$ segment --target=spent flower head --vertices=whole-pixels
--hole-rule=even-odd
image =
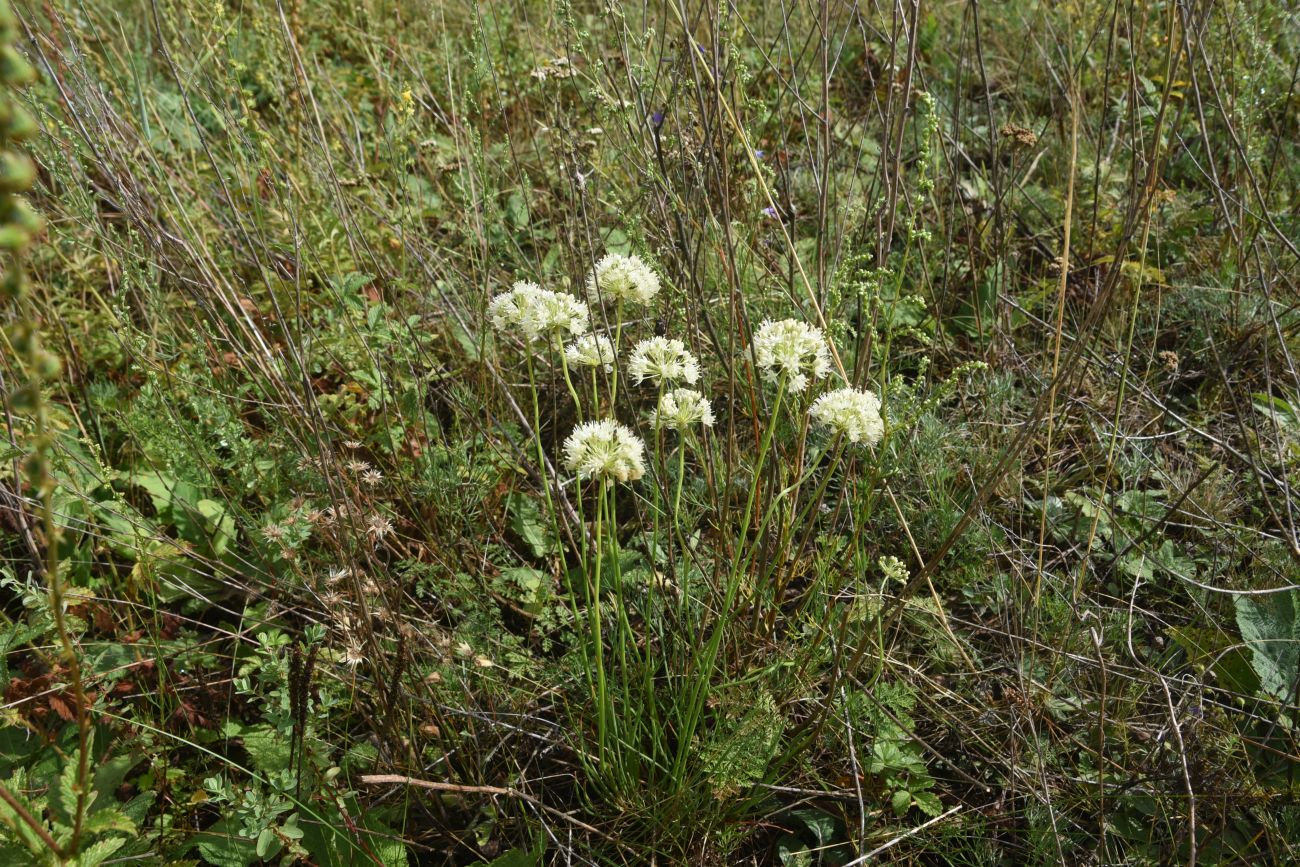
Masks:
[[[709,401],[697,391],[690,389],[676,389],[664,393],[660,398],[657,409],[652,412],[651,421],[656,428],[664,428],[672,430],[683,430],[692,425],[701,424],[710,428],[714,422],[714,415]]]
[[[594,367],[603,366],[607,373],[612,370],[616,357],[616,352],[612,342],[607,336],[588,333],[579,336],[564,350],[567,363],[575,367]]]
[[[589,311],[587,305],[573,295],[543,289],[535,283],[520,281],[509,291],[493,298],[488,309],[493,327],[501,332],[517,331],[528,343],[544,339],[557,346],[567,334],[583,334],[589,329]]]
[[[756,363],[768,381],[777,382],[783,376],[787,377],[787,387],[793,393],[803,392],[811,379],[820,379],[830,371],[830,364],[826,340],[821,330],[796,319],[786,319],[779,321],[765,320],[754,334],[753,345]]]
[[[837,433],[846,436],[851,443],[877,444],[883,436],[884,430],[880,399],[871,391],[845,387],[828,392],[820,396],[812,403],[809,412],[813,420]]]
[[[579,424],[564,442],[565,466],[580,478],[597,478],[609,483],[615,481],[628,482],[640,479],[645,473],[643,441],[627,427],[611,419],[603,419]]]
[[[628,373],[638,385],[647,379],[657,384],[676,382],[695,383],[699,377],[699,363],[681,340],[663,337],[652,337],[642,341],[635,346],[629,359]]]
[[[601,258],[596,264],[594,271],[587,280],[588,296],[595,304],[605,299],[636,305],[646,305],[658,294],[660,287],[659,277],[651,267],[639,257],[610,253]]]
[[[909,571],[905,563],[897,557],[890,555],[885,555],[878,558],[878,564],[887,582],[891,580],[905,585],[909,578]]]

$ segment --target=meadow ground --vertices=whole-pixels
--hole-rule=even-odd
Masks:
[[[17,0],[0,19],[0,249],[4,250],[0,465],[0,864],[429,865],[1291,864],[1300,860],[1300,499],[1300,271],[1300,16],[1280,0],[597,2],[593,0]]]

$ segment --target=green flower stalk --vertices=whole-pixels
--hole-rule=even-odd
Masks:
[[[91,722],[78,656],[65,616],[64,590],[59,569],[60,530],[53,507],[55,481],[50,471],[50,456],[55,446],[43,393],[46,384],[56,381],[62,374],[61,359],[42,345],[23,266],[23,253],[42,229],[42,221],[20,195],[32,187],[37,176],[34,161],[15,146],[35,132],[35,124],[15,97],[16,90],[35,81],[35,71],[15,47],[18,22],[7,0],[0,0],[0,250],[8,254],[0,295],[17,309],[15,319],[4,340],[20,363],[26,378],[10,396],[10,409],[31,419],[33,436],[24,464],[24,478],[39,503],[45,544],[44,572],[63,663],[67,666],[74,698],[79,747],[76,771],[76,795],[71,836],[62,846],[52,839],[43,824],[25,810],[9,791],[0,785],[0,798],[62,861],[74,858],[79,850],[88,805]]]

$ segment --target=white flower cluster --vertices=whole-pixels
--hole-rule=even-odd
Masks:
[[[699,363],[681,340],[662,337],[652,337],[638,343],[631,353],[628,364],[629,375],[638,384],[648,379],[656,385],[679,382],[694,384],[699,378]]]
[[[635,255],[629,256],[610,252],[596,263],[594,273],[589,277],[587,287],[590,300],[595,304],[605,300],[645,306],[658,294],[660,287],[659,277],[649,265]]]
[[[566,362],[575,367],[603,367],[606,372],[611,372],[617,355],[612,341],[604,335],[582,334],[565,349]]]
[[[698,423],[711,428],[714,423],[714,415],[709,401],[697,391],[690,389],[677,389],[663,393],[661,397],[657,409],[652,412],[651,422],[654,427],[680,431]]]
[[[609,483],[613,481],[627,482],[639,479],[645,474],[644,443],[629,428],[611,419],[580,423],[564,442],[565,466],[580,478],[597,478]]]
[[[573,295],[546,290],[534,283],[520,281],[509,291],[492,299],[489,310],[493,327],[531,342],[545,340],[555,349],[563,348],[563,361],[570,367],[614,371],[620,349],[608,335],[591,332],[589,306]],[[700,363],[682,340],[657,335],[640,341],[632,349],[625,364],[628,376],[636,384],[648,382],[660,389],[659,402],[650,414],[650,425],[657,430],[684,431],[692,426],[713,427],[716,418],[709,400],[698,390],[678,386],[696,384],[700,378]],[[801,393],[830,372],[829,344],[821,330],[797,319],[764,320],[753,335],[753,358],[764,380],[782,384],[792,395]],[[645,443],[632,430],[610,417],[578,424],[564,443],[564,465],[581,479],[598,479],[607,484],[639,480],[645,473]],[[835,389],[815,398],[808,410],[810,420],[855,444],[875,445],[885,436],[880,399],[871,391],[848,387]],[[641,258],[610,253],[601,258],[586,283],[592,303],[613,299],[620,304],[645,305],[660,291],[659,277]]]
[[[837,433],[846,436],[851,443],[873,445],[879,442],[884,434],[883,420],[880,412],[881,402],[874,392],[847,387],[825,393],[814,400],[809,411],[813,420]]]
[[[528,342],[545,339],[558,346],[566,334],[584,334],[589,328],[589,311],[586,304],[572,295],[544,289],[533,282],[519,281],[509,291],[493,298],[488,309],[493,327],[502,332],[515,331]]]
[[[805,390],[810,380],[823,378],[831,369],[825,337],[819,329],[795,319],[777,321],[765,320],[754,335],[753,344],[755,359],[765,378],[775,382],[786,376],[789,392],[799,393]]]

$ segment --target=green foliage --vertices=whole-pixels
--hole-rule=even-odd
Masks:
[[[1300,684],[1300,591],[1293,590],[1286,592],[1278,592],[1257,598],[1238,596],[1235,601],[1237,623],[1244,641],[1250,650],[1254,669],[1265,692],[1284,704],[1293,703]]]
[[[9,863],[97,867],[108,859],[140,855],[147,851],[147,844],[139,838],[140,829],[155,798],[152,792],[143,792],[124,802],[115,793],[140,758],[124,755],[102,757],[90,779],[91,785],[84,793],[78,849],[66,859],[47,844],[51,841],[65,853],[70,849],[78,819],[80,748],[73,739],[73,749],[60,760],[51,752],[30,764],[32,771],[19,768],[2,782],[15,802],[0,801],[0,851]],[[29,824],[25,817],[36,818],[37,828]],[[93,750],[93,738],[88,742]]]
[[[65,1],[23,5],[21,23],[0,0],[0,244],[5,254],[0,463],[0,778],[32,820],[3,803],[3,863],[284,864],[851,863],[873,849],[901,863],[1057,863],[1080,851],[1099,863],[1296,862],[1296,562],[1300,316],[1292,302],[1299,170],[1292,11],[1277,2],[1208,4],[1189,19],[1173,4],[963,4],[907,6],[725,4],[692,16],[671,5],[284,3]],[[493,330],[487,304],[519,279],[583,297],[592,265],[607,252],[645,256],[663,286],[648,306],[593,303],[592,328],[620,344],[616,365],[577,369],[517,329]],[[631,381],[627,355],[655,333],[682,339],[701,364],[697,387],[717,417],[710,429],[656,430],[657,387]],[[626,483],[574,478],[563,445],[577,423],[614,418],[644,440],[644,476]],[[829,371],[798,394],[756,368],[755,331],[785,317],[825,329]],[[885,433],[869,446],[844,444],[809,414],[817,397],[846,382],[880,394]]]
[[[860,693],[854,695],[850,704],[850,712],[859,714],[871,733],[870,757],[864,762],[866,771],[874,776],[894,814],[901,817],[914,807],[926,816],[937,816],[943,808],[938,796],[932,791],[936,782],[930,775],[924,750],[913,737],[915,724],[910,714],[916,703],[915,693],[905,684],[877,683],[869,697]]]
[[[764,779],[770,763],[777,756],[784,724],[772,696],[764,691],[735,690],[734,694],[724,692],[719,698],[723,708],[722,721],[709,732],[699,750],[701,767],[714,797],[720,801],[726,801],[748,791],[755,784]]]

